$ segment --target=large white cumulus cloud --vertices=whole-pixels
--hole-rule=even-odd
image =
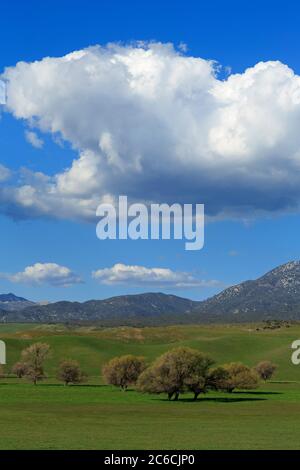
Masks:
[[[53,177],[41,174],[28,174],[26,183],[18,186],[3,186],[0,195],[3,209],[18,216],[45,215],[68,218],[92,219],[98,202],[124,193],[133,199],[163,202],[205,202],[208,215],[254,214],[265,211],[298,210],[300,198],[300,78],[287,66],[277,61],[259,63],[240,74],[234,74],[223,80],[219,79],[215,63],[198,58],[183,55],[168,44],[152,44],[141,45],[93,47],[72,53],[62,58],[48,58],[32,63],[21,62],[5,71],[3,77],[7,86],[7,110],[17,118],[25,119],[31,126],[69,141],[78,154],[71,167],[62,171]]]

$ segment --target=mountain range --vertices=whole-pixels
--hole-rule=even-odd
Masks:
[[[276,268],[255,280],[249,280],[228,288],[216,295],[204,301],[194,301],[173,295],[169,295],[161,293],[146,293],[142,294],[117,296],[102,300],[90,300],[82,303],[78,302],[61,301],[44,305],[36,304],[26,299],[10,294],[0,295],[0,322],[30,322],[53,323],[98,323],[105,326],[124,325],[138,325],[136,326],[183,323],[201,323],[216,322],[220,323],[261,321],[268,320],[300,320],[300,261],[292,261]]]

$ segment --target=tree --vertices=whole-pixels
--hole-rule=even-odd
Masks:
[[[185,365],[186,371],[185,375],[183,379],[184,386],[189,390],[194,393],[194,400],[198,400],[197,399],[200,393],[206,393],[209,388],[211,384],[210,369],[215,362],[208,356],[198,351],[193,349],[189,349],[185,354]]]
[[[18,378],[22,378],[26,375],[28,368],[27,364],[19,361],[15,364],[14,365],[12,369],[12,373],[16,375]]]
[[[228,374],[227,378],[222,379],[218,381],[218,388],[230,392],[237,388],[240,389],[254,389],[258,387],[259,383],[259,377],[256,371],[241,363],[232,363],[222,366]]]
[[[207,356],[196,350],[185,347],[180,347],[167,352],[158,358],[153,365],[144,371],[139,378],[137,385],[140,392],[157,393],[166,393],[170,401],[174,395],[174,400],[178,400],[179,394],[187,390],[194,392],[194,399],[196,400],[199,394],[206,391],[208,386],[209,369],[213,365],[213,361]]]
[[[255,369],[259,376],[259,377],[265,381],[271,379],[277,369],[277,367],[276,365],[269,361],[261,361],[260,364],[259,362],[255,368]]]
[[[80,366],[78,362],[74,360],[64,360],[60,363],[57,374],[57,378],[65,383],[65,385],[69,385],[70,383],[75,384],[81,383],[86,379],[87,375],[83,372],[81,370]]]
[[[22,351],[21,358],[22,358],[22,362],[26,364],[26,371],[25,376],[30,380],[36,385],[37,381],[41,380],[45,378],[44,367],[44,363],[49,355],[50,351],[50,346],[45,343],[35,343],[30,346]]]
[[[106,383],[112,385],[120,387],[123,391],[127,389],[129,385],[135,385],[139,376],[144,370],[146,366],[145,361],[143,357],[139,357],[132,355],[123,355],[125,356],[118,357],[111,359],[108,363],[104,365],[102,372]]]

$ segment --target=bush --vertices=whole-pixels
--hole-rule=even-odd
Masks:
[[[18,377],[18,378],[22,378],[27,375],[26,374],[28,370],[28,367],[26,363],[22,362],[17,362],[12,368],[12,373]]]
[[[82,383],[86,379],[87,375],[83,372],[81,370],[80,366],[78,362],[74,360],[64,360],[60,363],[57,374],[57,378],[65,383],[65,385]]]
[[[217,367],[211,371],[208,377],[208,386],[209,388],[214,390],[218,390],[222,389],[223,383],[229,379],[229,372],[223,367]]]
[[[259,377],[256,371],[241,363],[231,363],[224,366],[223,367],[228,374],[227,378],[222,379],[218,381],[218,388],[226,391],[231,392],[235,389],[245,389],[243,390],[253,389],[257,388],[259,384]]]
[[[258,373],[259,377],[265,381],[271,379],[277,369],[277,366],[271,362],[269,361],[261,361],[255,368],[256,372]]]

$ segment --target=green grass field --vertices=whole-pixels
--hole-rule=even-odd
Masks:
[[[256,330],[257,325],[203,326],[187,326],[135,329],[131,328],[101,329],[84,327],[71,329],[63,326],[1,325],[0,338],[7,343],[8,371],[13,363],[18,360],[21,349],[34,342],[41,341],[51,344],[52,355],[47,364],[48,379],[36,387],[21,380],[9,377],[0,379],[0,449],[300,449],[300,368],[291,364],[291,342],[300,337],[300,325],[274,330]],[[163,352],[178,345],[187,345],[208,353],[220,364],[230,361],[240,360],[251,366],[263,359],[269,359],[279,365],[278,372],[273,382],[263,385],[259,390],[229,394],[212,392],[203,396],[195,403],[191,401],[191,396],[185,395],[177,402],[168,402],[165,396],[142,395],[132,390],[124,392],[102,385],[100,374],[102,364],[110,358],[119,355],[131,353],[145,356],[149,362]],[[85,385],[66,387],[57,383],[55,376],[55,367],[61,358],[73,358],[79,360],[84,370],[89,373],[89,382]]]

